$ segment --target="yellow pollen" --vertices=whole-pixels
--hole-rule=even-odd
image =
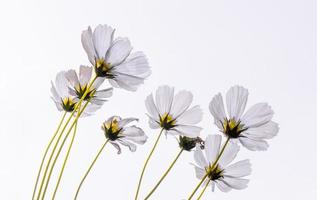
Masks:
[[[97,68],[101,68],[102,71],[108,71],[110,69],[110,65],[108,62],[107,64],[104,58],[99,58],[101,59],[97,59],[96,62],[96,66]]]
[[[116,119],[114,119],[110,122],[105,124],[105,125],[108,130],[110,129],[112,130],[112,134],[113,133],[119,132],[120,129],[118,120]]]
[[[166,113],[161,117],[161,121],[165,121],[166,123],[170,123],[172,125],[176,124],[175,123],[175,121],[174,121],[172,116],[167,113]]]
[[[62,101],[64,105],[70,105],[75,104],[75,101],[74,103],[73,98],[69,97],[65,97],[67,98],[63,98]]]
[[[240,131],[242,127],[240,126],[242,125],[238,125],[239,124],[233,119],[228,119],[230,120],[225,120],[223,126],[225,130],[224,130],[225,132],[227,127],[229,127],[230,130],[234,129],[237,125],[239,126],[237,127],[237,131]]]

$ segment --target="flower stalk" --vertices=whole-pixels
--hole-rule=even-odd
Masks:
[[[159,186],[164,179],[173,167],[176,162],[184,150],[182,147],[181,149],[174,160],[173,161],[169,167],[157,183],[154,187],[145,198],[145,200],[149,199],[150,197],[155,191]]]
[[[63,123],[66,116],[67,112],[65,111],[61,119],[55,132],[53,136],[50,140],[49,143],[46,148],[41,162],[39,170],[37,176],[33,192],[32,199],[33,200],[35,199],[36,191],[40,177],[44,164],[45,160],[46,157],[52,144],[58,133]]]
[[[162,134],[164,129],[162,128],[156,140],[154,145],[151,150],[150,153],[147,158],[144,164],[141,174],[139,179],[136,193],[135,198],[135,200],[139,199],[138,198],[140,188],[144,173],[148,163],[155,149]]]
[[[95,76],[90,83],[87,90],[85,92],[82,97],[76,105],[74,109],[68,119],[64,125],[62,130],[60,133],[54,146],[48,161],[42,179],[38,194],[37,199],[38,200],[40,199],[42,191],[49,168],[59,142],[61,140],[62,136],[71,120],[75,113],[77,112],[86,96],[88,95],[89,90],[97,78],[97,76]],[[72,129],[77,122],[79,117],[82,113],[88,104],[89,103],[87,100],[87,102],[83,109],[79,112],[78,113],[68,132],[68,135]],[[49,181],[49,177],[47,181],[46,180],[47,184]],[[43,195],[42,199],[44,199],[44,196],[46,195]],[[53,170],[53,169],[54,168],[50,169]],[[47,188],[47,186],[44,187]],[[63,147],[62,145],[61,148]]]
[[[69,157],[70,153],[74,140],[76,136],[77,131],[77,127],[78,121],[77,123],[76,121],[75,126],[72,138],[71,137],[71,141],[68,148],[64,161],[59,175],[58,180],[55,187],[53,195],[52,200],[54,200],[57,193],[58,188],[64,171],[67,161]]]
[[[92,168],[96,162],[100,155],[103,150],[108,142],[109,142],[109,139],[107,139],[103,144],[97,154],[90,166],[83,177],[77,189],[74,199],[75,200],[77,199],[79,192],[86,178],[90,172]]]

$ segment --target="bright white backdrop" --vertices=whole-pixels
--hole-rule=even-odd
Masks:
[[[144,86],[134,93],[116,89],[114,95],[108,103],[92,117],[80,121],[78,134],[57,199],[72,199],[76,187],[83,173],[104,140],[100,127],[104,119],[114,114],[118,114],[127,117],[133,116],[141,118],[139,126],[144,128],[149,137],[148,143],[138,149],[136,153],[130,153],[126,148],[119,157],[111,145],[106,148],[87,180],[80,195],[80,200],[123,200],[132,199],[143,162],[158,132],[149,129],[145,113],[144,98],[162,84],[169,84],[179,89],[189,89],[195,94],[194,102],[201,105],[204,110],[204,120],[200,125],[204,127],[203,137],[210,133],[218,133],[208,110],[208,103],[217,92],[225,92],[232,84],[241,84],[249,89],[251,104],[261,101],[270,102],[276,114],[274,118],[280,125],[279,136],[270,141],[271,146],[267,152],[249,152],[243,149],[237,159],[251,158],[253,170],[249,187],[242,191],[234,191],[227,194],[217,191],[212,194],[209,189],[204,199],[255,199],[259,200],[276,199],[313,199],[317,197],[316,127],[317,82],[316,77],[317,32],[316,17],[317,2],[313,0],[275,0],[257,1],[251,0],[229,1],[186,1],[182,0],[170,1],[121,1],[81,1],[77,0],[67,1],[14,0],[0,2],[0,22],[1,26],[0,39],[0,87],[1,91],[0,106],[0,200],[21,200],[30,199],[35,177],[43,150],[58,121],[60,116],[50,98],[50,81],[59,70],[77,67],[81,64],[88,64],[88,60],[81,46],[80,39],[81,31],[89,25],[107,23],[116,28],[116,35],[129,37],[135,49],[144,51],[149,59],[153,73]],[[156,200],[172,200],[186,198],[198,182],[195,177],[193,167],[188,163],[193,162],[192,153],[186,153],[181,159],[152,198]],[[172,137],[162,139],[145,175],[141,196],[150,189],[174,157],[178,150],[176,142]]]

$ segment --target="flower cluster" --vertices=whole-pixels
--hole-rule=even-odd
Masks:
[[[150,160],[159,143],[161,137],[164,133],[167,137],[171,136],[176,138],[178,151],[175,158],[153,188],[148,192],[144,199],[149,199],[166,177],[184,152],[193,153],[194,169],[196,176],[200,181],[188,198],[190,200],[194,197],[201,186],[203,187],[197,199],[202,197],[208,186],[214,191],[216,186],[221,192],[227,192],[233,189],[240,190],[246,188],[249,182],[247,176],[251,174],[251,165],[249,159],[233,162],[237,156],[241,146],[252,151],[262,151],[267,150],[269,146],[267,140],[277,135],[279,128],[277,123],[272,120],[274,114],[270,106],[266,103],[258,103],[247,109],[248,90],[241,86],[232,86],[226,94],[226,107],[221,93],[213,97],[209,105],[209,110],[220,133],[216,134],[208,134],[204,141],[201,136],[202,129],[199,125],[203,117],[203,111],[199,105],[193,105],[193,94],[186,90],[175,92],[173,87],[164,85],[158,87],[155,93],[148,95],[145,99],[145,107],[147,112],[149,127],[160,131],[146,159],[140,175],[134,199],[139,199],[140,191],[145,171]],[[67,140],[71,137],[52,196],[54,200],[77,132],[77,126],[80,117],[93,115],[105,104],[113,94],[114,88],[120,88],[129,91],[136,91],[152,73],[145,54],[139,51],[134,52],[128,38],[114,38],[114,29],[107,25],[98,25],[93,32],[90,27],[82,32],[81,39],[82,45],[88,57],[90,64],[80,66],[78,71],[71,69],[58,72],[51,88],[52,98],[58,110],[63,112],[62,118],[44,153],[33,192],[33,200],[45,199],[46,192],[55,166]],[[83,183],[107,144],[110,143],[120,155],[122,146],[127,147],[131,152],[135,152],[138,146],[146,143],[148,138],[143,129],[136,125],[138,118],[132,117],[124,118],[114,115],[105,120],[100,127],[105,138],[100,148],[78,186],[74,199],[76,200],[78,196]],[[102,86],[109,83],[108,87]]]

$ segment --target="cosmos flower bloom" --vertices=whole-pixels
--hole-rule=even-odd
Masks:
[[[272,121],[273,111],[270,106],[266,103],[258,103],[254,105],[250,108],[244,113],[248,97],[248,90],[240,86],[235,86],[230,88],[226,95],[226,101],[228,116],[226,115],[222,96],[220,93],[214,96],[209,106],[210,111],[214,118],[214,122],[219,129],[228,137],[239,140],[243,146],[250,150],[256,151],[263,150],[267,150],[268,146],[269,146],[265,139],[270,139],[277,135],[279,129],[278,124]]]
[[[230,165],[229,164],[233,161],[237,154],[239,150],[239,146],[233,142],[229,142],[222,154],[217,163],[216,160],[220,153],[221,139],[223,138],[219,135],[208,135],[205,141],[205,157],[200,147],[197,147],[194,153],[194,157],[195,161],[198,166],[195,166],[196,177],[199,179],[203,179],[207,175],[204,183],[205,187],[208,182],[212,187],[212,191],[214,191],[215,184],[222,192],[227,192],[233,189],[241,190],[246,188],[249,180],[242,178],[251,174],[251,165],[249,160],[243,160]]]
[[[135,152],[137,147],[136,144],[140,144],[142,145],[146,142],[148,137],[147,137],[142,129],[134,125],[130,126],[126,126],[130,123],[134,121],[138,121],[138,119],[134,118],[128,118],[122,119],[121,117],[117,116],[112,116],[107,120],[103,123],[102,128],[104,132],[105,136],[114,147],[118,150],[118,154],[122,153],[121,152],[121,149],[119,145],[120,144],[126,146],[131,150],[129,151]]]
[[[151,94],[147,97],[145,102],[148,113],[149,119],[149,124],[152,129],[156,129],[161,128],[165,130],[167,134],[176,135],[181,135],[193,138],[199,136],[200,132],[203,129],[194,125],[198,123],[202,120],[202,111],[198,105],[193,107],[189,108],[193,100],[193,96],[191,92],[183,90],[174,95],[174,88],[167,86],[160,86],[156,92],[155,103],[154,101],[153,94]]]
[[[107,78],[111,84],[115,87],[119,87],[131,91],[136,91],[139,85],[144,84],[144,79],[148,77],[151,73],[149,65],[146,56],[141,52],[132,52],[132,47],[128,38],[120,38],[113,39],[114,33],[114,29],[107,25],[98,25],[93,32],[90,27],[82,33],[81,39],[83,47],[87,54],[89,60],[94,67],[96,72],[97,76]]]
[[[56,75],[55,84],[55,86],[53,82],[50,83],[52,84],[51,88],[52,98],[58,110],[61,111],[72,112],[74,109],[78,100],[73,96],[69,93],[68,88],[70,84],[69,83],[65,76],[66,72],[67,71],[61,71]]]
[[[75,97],[75,100],[78,101],[81,99],[86,91],[88,92],[84,100],[85,101],[89,100],[89,102],[90,102],[85,110],[85,114],[88,115],[92,114],[97,110],[103,105],[103,103],[107,101],[107,98],[111,97],[113,92],[113,88],[109,88],[100,90],[98,90],[99,86],[103,83],[104,79],[105,78],[98,77],[89,89],[89,91],[87,91],[90,82],[92,77],[92,67],[84,66],[80,66],[79,70],[79,74],[78,76],[75,70],[68,70],[65,74],[66,77],[69,82],[70,86],[68,88],[70,94]]]

